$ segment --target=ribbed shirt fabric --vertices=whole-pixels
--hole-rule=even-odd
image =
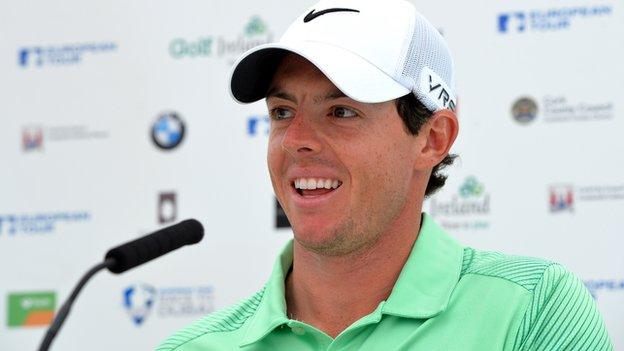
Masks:
[[[355,322],[334,339],[309,324],[287,318],[284,291],[284,279],[292,264],[292,241],[286,246],[277,261],[270,279],[260,291],[236,305],[209,315],[172,335],[158,347],[157,351],[242,350],[377,350],[381,351],[402,350],[478,351],[495,350],[613,350],[603,321],[590,294],[579,279],[559,264],[539,259],[481,251],[461,246],[441,229],[429,216],[423,214],[423,221],[418,238],[388,299],[381,302],[372,313]],[[366,293],[366,287],[362,287],[362,293]]]

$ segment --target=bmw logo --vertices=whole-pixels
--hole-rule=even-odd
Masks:
[[[165,112],[160,114],[152,126],[151,135],[152,140],[157,147],[164,150],[170,150],[178,146],[183,140],[185,133],[185,124],[176,112]]]

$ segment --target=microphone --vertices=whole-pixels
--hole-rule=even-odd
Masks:
[[[90,278],[105,267],[112,273],[119,274],[170,252],[183,246],[197,243],[202,240],[204,233],[202,224],[194,219],[188,219],[177,224],[161,229],[142,237],[113,248],[106,253],[104,261],[91,268],[80,280],[65,303],[60,308],[51,325],[48,329],[38,351],[47,351],[69,313],[73,303],[82,289]]]
[[[202,240],[204,231],[201,223],[194,219],[189,219],[179,223],[159,230],[140,238],[126,243],[109,250],[105,256],[105,260],[112,258],[115,262],[106,268],[111,272],[117,274],[121,273],[168,253],[185,245],[189,245],[197,243]]]

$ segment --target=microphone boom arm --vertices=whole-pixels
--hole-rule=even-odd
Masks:
[[[75,300],[82,289],[91,277],[101,270],[107,268],[111,273],[119,274],[159,257],[183,246],[195,244],[202,240],[204,233],[202,224],[194,219],[188,219],[179,223],[156,231],[152,233],[113,248],[106,253],[104,261],[90,269],[81,279],[72,292],[70,296],[58,311],[41,344],[39,351],[47,351],[68,315]]]
[[[104,261],[91,268],[81,279],[74,288],[70,296],[62,306],[56,315],[52,324],[48,329],[44,338],[40,346],[39,351],[47,351],[49,348],[53,340],[62,326],[69,313],[74,302],[80,292],[89,280],[97,273],[101,270],[111,267],[115,262],[114,258],[109,258]]]

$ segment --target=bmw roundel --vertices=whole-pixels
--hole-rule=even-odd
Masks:
[[[166,150],[170,150],[178,146],[183,140],[185,133],[185,127],[184,123],[177,113],[169,111],[160,114],[152,126],[151,135],[154,144],[161,149]]]

